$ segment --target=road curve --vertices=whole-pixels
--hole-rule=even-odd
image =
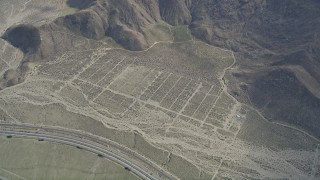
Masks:
[[[10,136],[20,138],[35,139],[53,142],[64,144],[77,147],[91,152],[107,158],[119,164],[138,176],[143,179],[151,180],[162,179],[178,179],[170,174],[169,174],[158,167],[150,167],[157,170],[157,173],[152,173],[146,168],[139,167],[139,166],[120,155],[119,148],[116,152],[111,150],[106,146],[104,146],[94,141],[73,135],[60,133],[65,130],[58,129],[56,130],[51,128],[39,126],[34,126],[30,124],[22,124],[21,123],[17,124],[0,123],[0,135],[6,136]],[[57,131],[59,132],[57,133],[48,132],[48,130]],[[71,130],[70,133],[75,135],[76,131]],[[144,164],[150,165],[150,161]],[[110,145],[114,148],[114,143]]]

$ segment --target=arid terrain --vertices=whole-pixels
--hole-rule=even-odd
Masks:
[[[0,167],[0,178],[7,179],[46,179],[49,177],[53,179],[104,179],[104,177],[108,177],[112,179],[139,179],[113,162],[99,157],[93,154],[71,147],[58,144],[42,142],[38,142],[30,140],[10,139],[0,138],[1,147],[0,152],[1,158]]]
[[[3,0],[0,4],[1,37],[0,42],[0,117],[1,122],[16,124],[31,124],[47,127],[58,127],[90,134],[118,144],[139,154],[173,177],[180,179],[320,179],[320,99],[318,42],[319,14],[315,9],[320,6],[318,2],[309,0],[304,4],[295,0],[289,0],[278,5],[274,0],[245,1],[171,0],[31,0],[23,1]],[[54,143],[4,136],[0,141],[0,179],[41,179],[45,176],[55,179],[134,179],[138,177],[106,158],[102,158],[75,147]],[[299,20],[295,18],[305,12],[309,12]],[[290,23],[298,27],[289,32]],[[33,163],[19,163],[19,158]],[[140,165],[134,158],[128,160]],[[306,35],[295,36],[301,32]],[[34,155],[26,155],[27,151]]]

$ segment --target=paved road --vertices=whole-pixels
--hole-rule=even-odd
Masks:
[[[102,157],[105,157],[115,162],[128,169],[133,173],[143,179],[151,180],[160,179],[175,179],[177,178],[168,173],[164,171],[159,167],[150,162],[146,162],[149,160],[140,157],[139,160],[143,160],[150,168],[157,171],[157,173],[151,173],[147,168],[143,168],[138,166],[120,155],[124,147],[116,147],[117,151],[110,150],[107,146],[100,144],[96,142],[102,141],[97,139],[96,141],[91,140],[95,136],[88,138],[89,135],[85,134],[81,134],[87,138],[82,138],[80,131],[71,130],[69,131],[65,129],[39,126],[28,124],[21,124],[23,123],[16,124],[0,123],[0,135],[16,137],[20,138],[37,139],[47,141],[55,142],[68,145],[74,146],[97,154]],[[115,142],[111,143],[109,141],[108,145],[114,147],[117,145]],[[128,148],[124,150],[128,152]],[[133,154],[137,156],[134,152]]]

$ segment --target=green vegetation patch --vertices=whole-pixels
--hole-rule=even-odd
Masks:
[[[193,64],[197,65],[200,69],[207,70],[215,70],[213,69],[220,71],[229,66],[234,62],[233,56],[232,56],[231,52],[215,47],[199,41],[188,41],[190,42],[180,43],[174,44],[174,48],[178,51],[187,54],[189,58],[188,58]]]
[[[68,7],[66,8],[62,10],[61,9],[60,16],[66,16],[67,15],[76,13],[78,10],[77,8]]]
[[[150,45],[156,42],[163,41],[172,41],[172,36],[170,31],[170,27],[169,26],[165,24],[159,23],[160,24],[156,24],[146,29],[144,29],[144,33],[145,37]]]
[[[176,26],[172,27],[172,29],[171,30],[174,38],[174,42],[183,42],[192,40],[192,36],[189,30],[188,26],[184,25],[185,26]]]

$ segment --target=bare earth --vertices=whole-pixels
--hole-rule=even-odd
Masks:
[[[0,114],[3,121],[22,122],[58,126],[90,132],[118,142],[137,151],[182,179],[221,179],[225,178],[242,179],[316,179],[320,177],[320,152],[317,145],[320,142],[299,131],[267,122],[253,109],[242,104],[229,95],[223,79],[225,71],[233,66],[236,60],[232,52],[205,44],[194,39],[174,43],[173,34],[155,41],[149,49],[139,52],[133,52],[108,46],[104,42],[75,37],[74,46],[82,47],[93,46],[85,51],[68,51],[50,60],[38,63],[23,83],[0,91]],[[0,65],[2,73],[9,67],[17,66],[23,57],[22,53],[4,41],[0,39],[0,54],[3,61]],[[44,21],[48,21],[66,12],[62,1],[49,1],[52,8],[59,13],[48,14]],[[32,13],[18,7],[29,7],[37,1],[28,1],[23,3],[19,1],[20,5],[12,3],[12,11],[23,14]],[[5,22],[11,25],[17,22],[30,21],[27,14],[23,20],[15,19],[14,12]],[[93,164],[91,169],[98,168],[100,164]],[[59,35],[66,35],[66,32],[55,32]],[[22,172],[17,170],[17,176],[23,176]],[[7,166],[0,164],[0,176],[2,168]]]

